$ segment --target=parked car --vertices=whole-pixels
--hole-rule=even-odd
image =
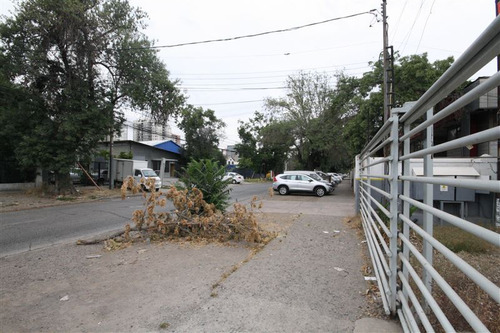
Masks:
[[[343,178],[340,174],[334,173],[328,173],[328,175],[330,175],[334,181],[338,184],[342,182]]]
[[[298,172],[298,173],[289,172],[287,173],[278,175],[273,178],[273,190],[278,192],[281,195],[285,195],[292,192],[304,192],[313,193],[320,197],[324,196],[324,195],[333,191],[333,187],[329,184],[321,180],[314,179],[310,176],[303,173]]]
[[[241,175],[237,173],[233,172],[227,172],[222,179],[223,181],[230,180],[231,180],[231,183],[236,184],[240,184],[244,181],[244,177]]]
[[[320,171],[313,171],[299,170],[295,170],[293,171],[287,171],[283,172],[286,174],[291,173],[299,173],[307,175],[312,178],[318,181],[321,181],[331,186],[332,190],[329,193],[333,192],[337,184],[336,182],[331,179],[328,175]]]

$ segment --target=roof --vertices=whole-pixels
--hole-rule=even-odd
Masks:
[[[470,176],[479,177],[480,175],[477,170],[470,166],[450,166],[446,167],[433,167],[433,176]],[[424,176],[424,172],[423,167],[415,167],[412,168],[414,176]]]
[[[177,154],[181,154],[181,146],[171,140],[155,140],[153,141],[141,141],[140,143],[158,148],[169,152]]]

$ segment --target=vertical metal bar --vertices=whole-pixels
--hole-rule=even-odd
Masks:
[[[434,185],[426,183],[423,189],[423,203],[429,206],[433,207],[433,187]],[[429,235],[433,236],[433,215],[428,212],[423,212],[423,228]],[[432,154],[429,154],[424,157],[424,177],[433,177],[433,158]],[[422,253],[431,267],[433,264],[433,250],[432,246],[429,242],[424,240],[423,245]],[[425,148],[430,148],[433,144],[433,125],[426,128]],[[432,277],[424,268],[422,277],[426,287],[432,294]],[[430,119],[433,115],[433,107],[427,111],[427,119]],[[428,309],[427,304],[425,304],[425,308]]]
[[[361,201],[360,194],[360,187],[359,189],[361,179],[360,177],[361,173],[360,160],[360,155],[356,155],[355,158],[355,171],[353,176],[353,180],[355,196],[355,213],[359,215],[360,213],[360,199]]]
[[[391,177],[390,182],[390,193],[393,197],[390,201],[390,211],[392,215],[390,223],[391,238],[390,239],[390,247],[391,253],[397,254],[398,218],[398,198],[399,194],[398,183],[398,176],[399,142],[398,138],[399,130],[399,120],[397,115],[393,115],[393,120],[390,134],[392,139],[391,146],[391,154],[392,160],[390,163],[390,173]],[[390,279],[391,299],[391,311],[394,316],[396,314],[397,286],[397,256],[395,255],[389,258],[391,274],[389,278]]]
[[[403,161],[403,176],[411,176],[410,163],[410,159],[408,159]],[[410,138],[408,138],[403,141],[403,155],[410,154]],[[410,212],[410,205],[407,201],[403,201],[403,215],[411,219]],[[403,181],[403,195],[410,197],[410,181]],[[403,234],[406,238],[410,239],[410,228],[407,223],[403,223]],[[409,248],[403,244],[402,252],[404,257],[409,261]],[[408,123],[404,123],[403,128],[404,134],[407,134],[410,130],[410,126]],[[407,268],[403,265],[402,270],[403,275],[408,281],[408,272]],[[403,293],[405,297],[408,297],[408,293],[404,289]]]

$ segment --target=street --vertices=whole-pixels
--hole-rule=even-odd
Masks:
[[[31,250],[38,249],[53,245],[75,241],[78,239],[87,238],[100,233],[121,229],[130,221],[133,211],[143,207],[143,200],[141,196],[133,196],[126,199],[114,198],[101,201],[67,205],[4,213],[0,213],[0,257]],[[262,196],[267,194],[270,183],[246,183],[242,185],[230,185],[231,191],[231,197],[230,202],[247,202],[254,196]],[[172,205],[169,201],[167,209],[173,209]]]

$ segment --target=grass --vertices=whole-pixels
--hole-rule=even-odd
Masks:
[[[246,178],[244,181],[248,183],[257,183],[272,182],[272,179],[256,178]]]
[[[458,253],[463,251],[468,253],[477,254],[482,253],[486,253],[495,249],[495,248],[492,244],[488,243],[480,238],[462,230],[462,229],[452,226],[434,226],[434,237],[453,252]]]

